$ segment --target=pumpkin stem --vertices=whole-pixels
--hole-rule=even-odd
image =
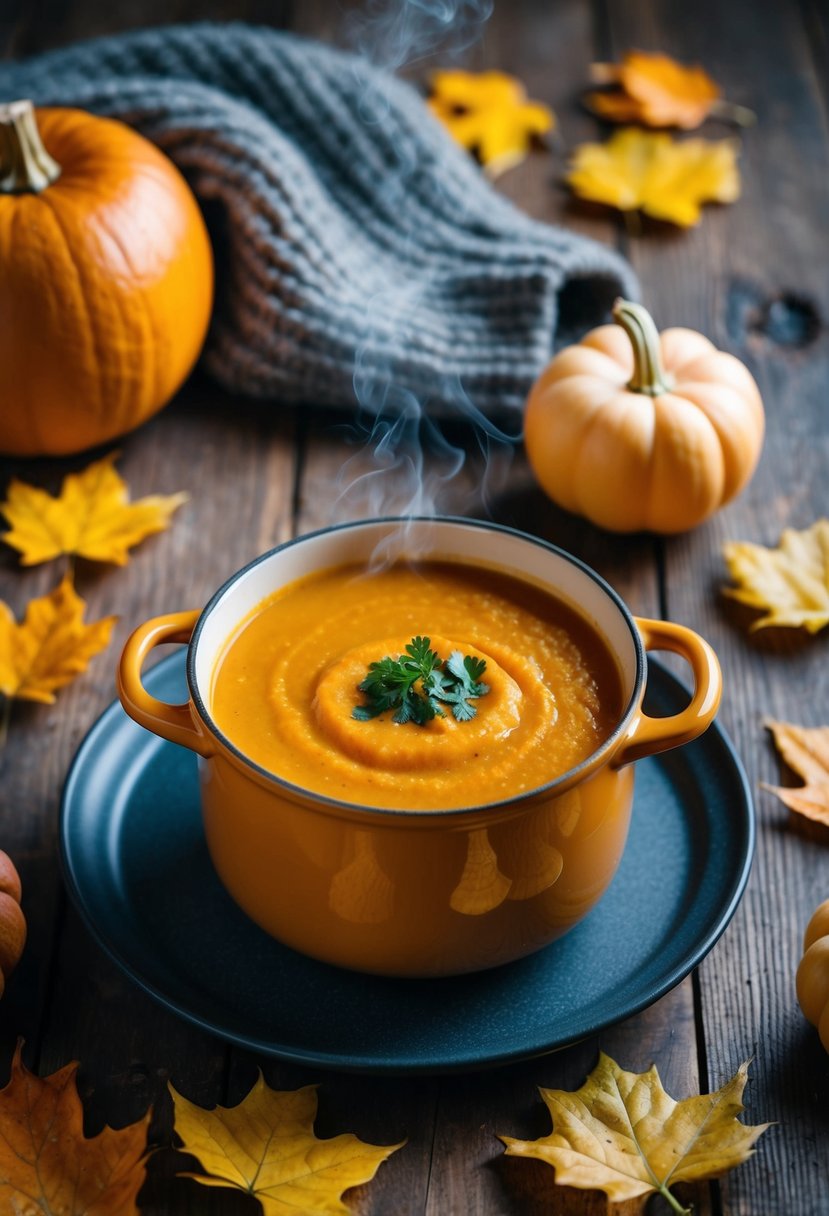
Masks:
[[[612,314],[614,321],[624,329],[633,346],[634,372],[627,386],[628,390],[656,397],[670,390],[670,381],[662,366],[658,331],[652,318],[643,306],[623,299],[616,299]]]
[[[33,105],[30,100],[20,100],[0,106],[0,194],[40,193],[60,176],[61,168],[45,149],[38,129]]]

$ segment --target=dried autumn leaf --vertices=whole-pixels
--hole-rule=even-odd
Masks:
[[[803,531],[784,529],[777,549],[748,542],[730,542],[725,545],[723,551],[730,575],[737,586],[723,589],[726,595],[740,602],[764,611],[765,615],[751,623],[750,632],[771,626],[786,627],[801,627],[814,634],[829,624],[829,519],[822,518]]]
[[[51,704],[55,699],[54,693],[86,669],[90,659],[107,646],[116,617],[109,617],[84,624],[85,601],[77,594],[67,575],[53,592],[28,602],[23,622],[17,623],[6,603],[0,601],[0,696]]]
[[[736,1075],[716,1093],[675,1101],[665,1092],[655,1067],[642,1074],[626,1072],[602,1052],[599,1063],[578,1091],[539,1090],[553,1118],[553,1132],[537,1141],[523,1141],[502,1136],[508,1155],[538,1158],[555,1167],[557,1184],[604,1191],[614,1203],[656,1192],[663,1194],[675,1211],[687,1214],[668,1190],[669,1184],[715,1178],[745,1161],[752,1153],[752,1146],[769,1124],[751,1127],[739,1122],[737,1116],[744,1108],[741,1101],[749,1064],[742,1064]]]
[[[106,1127],[96,1138],[83,1137],[83,1113],[75,1082],[77,1064],[70,1064],[46,1078],[39,1078],[22,1064],[19,1044],[13,1060],[10,1082],[0,1093],[0,1211],[12,1213],[53,1213],[62,1216],[137,1216],[136,1196],[144,1181],[147,1132],[150,1114],[130,1126],[117,1130]]]
[[[555,127],[554,113],[541,103],[530,101],[521,82],[505,73],[493,71],[478,74],[457,70],[435,72],[431,81],[432,90],[428,103],[433,112],[462,146],[475,153],[490,177],[494,177],[524,159],[534,142]]]
[[[316,1088],[311,1085],[290,1093],[270,1090],[261,1075],[240,1105],[208,1111],[189,1102],[173,1089],[176,1131],[183,1141],[182,1150],[197,1157],[205,1173],[182,1174],[210,1187],[233,1186],[258,1198],[266,1216],[336,1216],[350,1212],[340,1197],[346,1189],[370,1181],[380,1164],[401,1145],[381,1146],[367,1145],[349,1133],[320,1141],[314,1134],[313,1125],[317,1110]]]
[[[791,811],[829,829],[829,727],[806,728],[769,719],[764,724],[772,733],[776,747],[789,767],[804,779],[806,784],[797,788],[785,788],[762,783],[764,788],[775,794]]]
[[[75,554],[94,561],[103,561],[123,565],[127,562],[129,549],[148,536],[166,529],[173,512],[187,500],[187,495],[153,496],[130,502],[127,485],[114,468],[115,452],[87,467],[83,472],[66,476],[58,497],[14,479],[9,486],[7,500],[0,507],[12,529],[1,536],[5,543],[22,552],[22,565],[35,565],[65,554]]]
[[[623,211],[642,211],[658,219],[689,228],[699,221],[702,203],[709,201],[731,203],[740,196],[740,180],[736,162],[736,146],[732,141],[674,140],[668,135],[625,128],[604,144],[588,143],[576,148],[567,179],[574,192],[582,198],[611,205]]]
[[[619,64],[594,64],[590,71],[595,82],[618,84],[618,91],[590,93],[586,99],[587,104],[600,116],[616,122],[638,122],[655,127],[677,127],[689,130],[700,126],[720,98],[720,89],[700,65],[684,66],[665,54],[629,51]]]

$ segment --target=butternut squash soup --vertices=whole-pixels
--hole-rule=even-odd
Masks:
[[[622,714],[622,688],[615,662],[601,637],[577,612],[539,588],[500,572],[439,561],[393,565],[375,574],[348,564],[299,579],[263,601],[227,641],[213,672],[210,709],[217,726],[253,762],[289,782],[319,794],[354,804],[412,810],[454,809],[497,802],[544,785],[588,758],[609,735]]]

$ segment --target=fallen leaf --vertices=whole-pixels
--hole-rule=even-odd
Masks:
[[[146,1143],[150,1114],[119,1131],[106,1127],[97,1137],[83,1137],[83,1113],[75,1082],[77,1064],[71,1064],[45,1078],[39,1078],[23,1065],[18,1043],[8,1086],[0,1092],[0,1212],[57,1214],[61,1216],[136,1216],[136,1197],[145,1179]]]
[[[23,622],[17,623],[9,607],[0,600],[0,695],[7,698],[53,703],[55,691],[66,685],[87,668],[89,660],[107,646],[116,617],[110,617],[84,624],[85,601],[76,593],[70,577],[66,576],[53,592],[28,602]]]
[[[587,143],[576,148],[567,178],[569,185],[582,198],[608,204],[624,211],[640,210],[656,218],[685,227],[694,226],[700,218],[701,204],[708,201],[731,203],[740,196],[740,180],[736,162],[736,146],[731,140],[709,141],[701,139],[678,141],[663,133],[644,132],[633,128],[626,128],[614,134],[605,144]]]
[[[764,724],[772,733],[775,744],[787,765],[805,781],[805,785],[795,788],[787,788],[761,783],[763,787],[776,795],[791,811],[829,829],[829,727],[807,728],[768,719]]]
[[[619,64],[594,64],[590,70],[595,83],[610,83],[620,86],[613,91],[590,93],[585,101],[601,117],[618,122],[637,122],[656,127],[677,127],[689,130],[700,126],[720,98],[720,89],[700,65],[684,66],[666,54],[629,51]]]
[[[9,487],[7,500],[0,507],[12,529],[1,536],[5,543],[21,552],[23,565],[35,565],[65,554],[75,554],[88,559],[124,565],[128,559],[128,550],[146,537],[167,528],[173,512],[187,500],[187,495],[153,496],[130,502],[127,485],[113,467],[117,453],[112,453],[87,467],[83,472],[66,476],[58,498],[14,478]]]
[[[344,1190],[370,1181],[380,1164],[402,1145],[376,1146],[363,1143],[350,1133],[322,1140],[314,1136],[313,1125],[317,1110],[316,1088],[311,1085],[290,1093],[270,1090],[261,1075],[240,1105],[208,1111],[189,1102],[173,1089],[176,1131],[183,1141],[181,1150],[198,1158],[204,1173],[182,1173],[209,1187],[233,1186],[258,1198],[266,1216],[333,1216],[351,1211],[340,1199]]]
[[[535,141],[555,127],[555,117],[552,111],[541,103],[530,101],[521,82],[505,73],[492,71],[477,74],[458,70],[447,70],[434,73],[431,80],[432,91],[428,103],[432,111],[462,146],[475,153],[489,176],[494,177],[524,159]]]
[[[750,632],[771,626],[786,627],[801,627],[814,634],[829,624],[829,519],[822,518],[803,531],[788,529],[783,532],[777,549],[748,542],[731,542],[726,544],[723,551],[730,575],[738,586],[723,589],[726,595],[740,602],[764,611],[765,615],[752,622]]]
[[[553,1131],[536,1142],[502,1137],[509,1155],[537,1158],[555,1167],[555,1181],[559,1184],[604,1191],[611,1201],[619,1202],[659,1191],[676,1211],[686,1213],[668,1191],[668,1184],[715,1178],[745,1161],[752,1153],[752,1146],[769,1124],[751,1127],[739,1122],[736,1116],[744,1109],[741,1100],[747,1077],[748,1063],[741,1065],[736,1075],[716,1093],[674,1101],[664,1090],[655,1067],[642,1074],[626,1072],[602,1052],[597,1066],[579,1091],[539,1090],[553,1118]]]

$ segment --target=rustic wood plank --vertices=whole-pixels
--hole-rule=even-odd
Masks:
[[[500,1211],[532,1216],[551,1209],[574,1214],[604,1214],[608,1206],[603,1195],[554,1187],[552,1171],[543,1164],[504,1158],[498,1133],[535,1137],[549,1130],[547,1115],[535,1086],[578,1088],[595,1062],[600,1045],[630,1068],[645,1069],[657,1058],[666,1084],[680,1096],[696,1091],[699,1083],[692,988],[690,979],[647,1013],[565,1052],[480,1076],[448,1077],[436,1082],[435,1094],[411,1107],[411,1082],[403,1080],[388,1090],[388,1116],[411,1138],[407,1149],[384,1167],[385,1178],[406,1178],[395,1194],[412,1196],[412,1210],[438,1216],[455,1212],[478,1216]],[[563,545],[603,573],[638,613],[660,615],[656,549],[649,537],[611,538],[553,506],[535,486],[522,451],[497,450],[502,469],[491,474],[496,487],[486,503],[469,495],[481,485],[483,469],[472,429],[450,431],[454,442],[466,450],[466,464],[456,480],[442,487],[435,506],[445,513],[460,511],[524,529]],[[558,5],[554,21],[545,7],[524,2],[496,10],[473,57],[476,67],[497,66],[520,75],[533,95],[553,104],[569,140],[587,138],[596,128],[578,104],[586,63],[596,56],[589,10],[577,2]],[[317,415],[308,422],[297,522],[299,532],[384,509],[393,514],[400,506],[399,483],[391,476],[368,511],[358,494],[336,494],[337,505],[332,515],[330,488],[371,467],[370,450],[354,457],[344,476],[342,438]],[[573,215],[570,200],[559,184],[561,162],[539,154],[501,181],[502,189],[538,218],[569,224],[612,244],[617,233],[606,217]],[[373,1082],[348,1080],[346,1109],[366,1115]],[[379,1216],[389,1210],[386,1191],[366,1188],[359,1209],[361,1216]],[[701,1186],[692,1195],[701,1214],[709,1211],[708,1187]]]
[[[534,1216],[548,1209],[554,1193],[557,1212],[591,1216],[607,1211],[604,1197],[554,1187],[550,1168],[504,1158],[498,1133],[536,1137],[550,1130],[535,1087],[577,1088],[594,1064],[601,1046],[628,1068],[644,1071],[656,1058],[665,1084],[680,1097],[696,1091],[698,1083],[692,987],[690,979],[644,1014],[568,1050],[535,1061],[474,1076],[447,1077],[435,1082],[435,1092],[424,1091],[425,1082],[403,1079],[384,1088],[385,1100],[381,1113],[376,1110],[376,1080],[326,1076],[322,1088],[343,1111],[343,1126],[356,1123],[358,1134],[384,1142],[384,1128],[401,1128],[410,1141],[405,1151],[385,1165],[377,1185],[365,1189],[358,1209],[362,1216],[380,1216],[388,1210],[388,1194],[380,1181],[397,1180],[395,1194],[412,1196],[412,1210],[435,1216],[457,1211],[476,1216],[498,1211]],[[510,471],[509,492],[494,498],[494,522],[521,527],[552,540],[566,539],[567,547],[603,573],[639,613],[658,614],[658,594],[651,542],[643,537],[609,540],[595,529],[560,512],[536,490],[519,454]],[[330,502],[325,493],[341,473],[343,453],[340,438],[314,426],[306,454],[298,523],[300,533],[330,523]],[[479,485],[483,474],[469,435],[467,462],[456,489],[468,509],[470,487]],[[709,1212],[707,1188],[699,1186],[693,1196],[698,1213]],[[344,499],[336,518],[339,522],[362,515]],[[285,1070],[273,1065],[265,1072],[273,1084],[284,1085]],[[444,487],[443,510],[452,513],[452,488]],[[317,1079],[309,1070],[300,1070],[295,1085]],[[414,1198],[425,1194],[427,1202],[422,1210]],[[366,1119],[377,1131],[366,1131]]]
[[[96,1132],[105,1121],[118,1126],[136,1118],[153,1102],[156,1113],[149,1137],[154,1145],[171,1141],[172,1113],[166,1085],[168,1079],[206,1106],[222,1097],[226,1082],[227,1045],[198,1032],[145,997],[92,943],[57,886],[55,824],[62,775],[86,728],[114,695],[112,673],[115,656],[127,633],[144,617],[176,607],[198,606],[235,568],[289,534],[294,490],[294,430],[292,413],[244,402],[239,425],[226,425],[236,412],[235,404],[197,375],[164,415],[123,441],[122,470],[135,497],[152,490],[187,489],[192,501],[169,533],[141,547],[125,572],[79,563],[77,581],[92,616],[115,612],[122,614],[110,651],[48,711],[16,706],[5,762],[0,818],[4,844],[18,861],[24,884],[24,906],[29,924],[29,943],[22,963],[8,990],[0,1022],[3,1075],[15,1034],[24,1033],[31,1044],[26,1056],[44,1075],[73,1057],[83,1061],[78,1084],[85,1101],[87,1132]],[[47,1],[16,18],[8,52],[17,55],[111,29],[197,16],[188,6],[112,6],[51,4]],[[142,1198],[142,1211],[165,1213],[175,1195],[176,1211],[230,1212],[234,1201],[202,1190],[182,1199],[181,1184],[169,1181],[182,1160],[168,1151],[154,1156]],[[19,574],[10,553],[2,558],[2,596],[21,611],[25,600],[54,584],[54,569]],[[64,473],[87,462],[87,456],[67,461],[6,462],[0,474],[3,486],[11,473],[56,490]],[[236,14],[251,19],[278,19],[277,5],[254,3]],[[30,742],[36,733],[49,739],[48,762]],[[227,5],[217,4],[199,16],[227,16]],[[13,26],[4,11],[2,31]]]
[[[104,5],[91,0],[32,0],[26,7],[25,25],[15,40],[14,56],[21,56],[88,38],[138,28],[201,20],[242,20],[265,25],[284,26],[292,7],[292,0],[237,0],[232,4],[225,0],[207,0],[195,5],[192,0],[121,0],[117,3]]]
[[[822,89],[824,105],[824,115],[829,104],[829,3],[825,0],[803,0],[802,11],[807,37],[817,79]]]
[[[5,846],[20,864],[31,937],[19,971],[11,981],[0,1012],[0,1040],[5,1068],[14,1035],[23,1032],[37,1049],[31,1062],[45,1075],[74,1057],[83,1063],[80,1079],[89,1129],[132,1121],[152,1102],[158,1112],[151,1131],[152,1143],[168,1143],[171,1133],[171,1106],[165,1091],[168,1078],[192,1098],[209,1105],[222,1098],[225,1088],[227,1048],[220,1040],[197,1031],[149,1000],[93,944],[73,913],[61,918],[63,902],[57,892],[56,821],[62,778],[85,730],[114,695],[112,667],[125,635],[142,620],[160,612],[199,605],[241,564],[289,534],[293,500],[294,450],[292,413],[246,403],[238,406],[198,377],[162,415],[122,442],[121,469],[134,495],[185,489],[191,498],[168,532],[144,543],[124,570],[84,564],[78,572],[78,587],[89,603],[89,615],[121,614],[113,645],[76,684],[62,692],[55,707],[34,707],[13,718],[0,801],[0,832]],[[22,573],[4,556],[0,594],[20,611],[26,599],[56,581],[53,569]],[[164,1153],[153,1161],[142,1211],[167,1213],[182,1184],[168,1181],[180,1160]],[[14,473],[55,489],[65,471],[85,464],[87,455],[67,461],[14,463]],[[213,1192],[198,1192],[193,1211],[230,1211]],[[46,735],[48,748],[34,745]]]
[[[552,1187],[550,1171],[542,1165],[493,1156],[494,1132],[533,1137],[549,1131],[547,1114],[535,1093],[535,1086],[577,1088],[595,1062],[600,1046],[629,1068],[644,1069],[657,1058],[667,1084],[677,1092],[693,1092],[697,1082],[692,986],[689,981],[650,1011],[567,1051],[485,1078],[481,1083],[488,1096],[482,1103],[474,1089],[466,1100],[450,1086],[444,1087],[430,1192],[431,1213],[459,1210],[466,1197],[469,1212],[512,1211],[534,1213],[549,1210],[551,1199],[562,1213],[604,1213],[608,1206],[603,1195]],[[511,70],[526,83],[530,95],[551,104],[557,115],[565,148],[593,136],[595,125],[579,104],[587,63],[597,56],[596,28],[585,4],[557,4],[554,19],[545,5],[497,6],[485,32],[480,66]],[[498,502],[495,520],[524,528],[562,545],[602,573],[640,615],[660,615],[655,549],[648,537],[613,539],[548,503],[533,484],[522,454],[512,468],[507,491]],[[575,211],[561,181],[566,157],[562,148],[550,158],[532,157],[502,181],[505,192],[537,218],[575,228],[596,239],[615,244],[618,232],[604,215]],[[458,1155],[457,1145],[464,1142],[462,1125],[476,1133],[468,1153]],[[707,1188],[696,1188],[697,1210],[708,1211]],[[472,1171],[469,1165],[488,1153],[490,1168]],[[484,1122],[481,1128],[471,1114],[477,1107]]]
[[[25,28],[27,8],[23,0],[5,0],[0,7],[0,59],[13,58],[20,54],[19,48],[22,35]]]
[[[759,124],[742,138],[743,198],[730,209],[710,209],[698,231],[676,236],[654,231],[631,243],[631,255],[659,324],[688,324],[747,362],[759,382],[767,406],[768,434],[764,458],[750,490],[703,528],[666,545],[668,612],[708,636],[720,654],[726,679],[722,721],[735,739],[756,791],[758,776],[776,782],[779,769],[760,721],[765,714],[815,725],[828,719],[829,695],[824,640],[810,644],[790,636],[747,638],[745,615],[733,611],[717,594],[724,577],[721,544],[730,537],[775,543],[783,526],[804,526],[826,510],[825,487],[829,455],[823,422],[829,355],[824,328],[829,309],[823,232],[829,201],[825,113],[805,28],[797,6],[755,6],[737,1],[726,10],[705,0],[690,7],[668,0],[633,6],[611,1],[610,20],[615,55],[630,45],[662,50],[704,63],[732,99],[756,109]],[[813,1216],[824,1209],[829,1162],[829,1075],[815,1037],[805,1026],[795,1002],[793,979],[805,920],[826,893],[826,859],[819,848],[792,831],[781,808],[765,792],[758,795],[760,837],[752,881],[736,920],[701,969],[701,995],[711,1087],[722,1082],[744,1058],[753,1057],[749,1120],[778,1119],[753,1161],[722,1181],[723,1201],[729,1214],[785,1211],[788,1216]]]

